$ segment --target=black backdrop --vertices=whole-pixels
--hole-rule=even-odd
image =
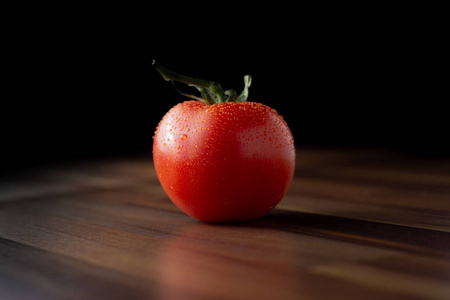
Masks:
[[[264,103],[274,108],[285,118],[292,130],[297,147],[312,145],[339,146],[369,146],[384,147],[419,155],[436,156],[448,155],[448,114],[444,105],[448,98],[448,83],[439,72],[447,69],[444,64],[444,43],[440,31],[440,20],[429,16],[418,8],[405,12],[405,8],[373,11],[367,8],[349,12],[344,8],[306,8],[284,7],[269,1],[263,8],[240,11],[234,6],[218,16],[212,8],[206,13],[184,7],[165,5],[147,8],[129,7],[94,7],[62,8],[51,13],[41,6],[38,13],[32,8],[15,10],[8,28],[5,46],[8,54],[3,56],[4,88],[2,104],[2,170],[77,158],[140,152],[151,154],[152,136],[159,121],[168,109],[184,99],[150,66],[153,58],[166,67],[183,74],[220,82],[225,89],[242,90],[244,74],[252,75],[253,83],[250,89],[250,100]]]

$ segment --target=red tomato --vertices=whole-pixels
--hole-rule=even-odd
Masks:
[[[295,148],[292,133],[283,118],[273,109],[260,103],[252,102],[230,102],[208,105],[202,102],[191,100],[176,105],[163,117],[156,130],[153,142],[153,155],[156,171],[161,185],[173,203],[191,217],[208,222],[235,222],[253,220],[266,214],[276,206],[286,193],[293,179],[295,164]]]
[[[293,178],[295,162],[295,149],[292,135],[285,121],[276,111],[262,104],[253,102],[227,103],[208,105],[198,101],[187,101],[177,105],[166,114],[158,126],[154,137],[153,152],[155,167],[162,186],[169,197],[177,206],[190,216],[205,221],[241,221],[255,219],[265,214],[275,207],[285,194]]]

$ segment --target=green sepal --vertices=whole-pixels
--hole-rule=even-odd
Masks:
[[[252,79],[250,75],[246,75],[245,77],[244,75],[244,85],[245,83],[244,89],[238,97],[237,96],[236,102],[244,102],[247,100],[249,93],[249,88],[251,84]]]
[[[200,92],[201,93],[203,102],[204,102],[209,105],[215,104],[215,99],[214,101],[215,96],[207,89],[200,87],[196,87]]]

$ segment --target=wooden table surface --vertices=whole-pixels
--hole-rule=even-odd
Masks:
[[[287,195],[272,212],[258,220],[248,223],[231,225],[203,223],[187,216],[170,202],[158,182],[151,160],[151,155],[59,164],[4,176],[0,184],[0,299],[246,299],[450,299],[450,159],[412,156],[378,149],[355,149],[305,148],[298,151],[295,179]]]

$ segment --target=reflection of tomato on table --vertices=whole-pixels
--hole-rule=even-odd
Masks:
[[[261,223],[256,222],[244,227],[239,226],[217,225],[195,222],[175,233],[173,237],[163,243],[157,265],[159,287],[158,291],[159,299],[226,299],[234,291],[240,291],[238,299],[297,299],[298,295],[302,294],[302,281],[297,270],[295,246],[299,246],[291,241],[292,235],[279,231],[267,231],[260,229]],[[253,242],[248,243],[249,237]]]

